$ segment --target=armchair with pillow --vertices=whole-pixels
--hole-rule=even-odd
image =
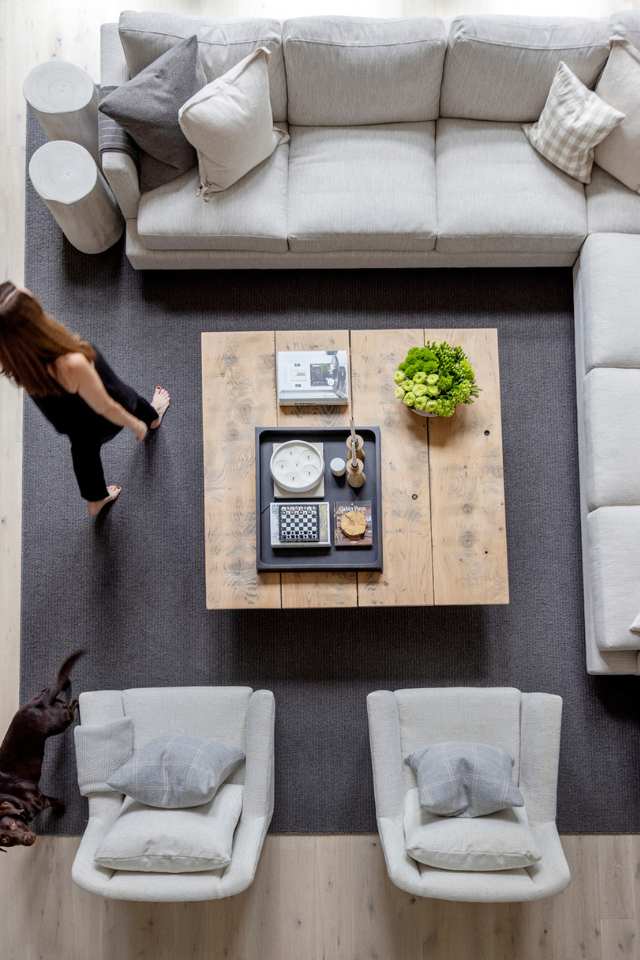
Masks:
[[[524,694],[513,688],[430,688],[371,692],[367,701],[378,829],[390,878],[395,885],[416,896],[467,902],[515,902],[535,900],[561,893],[571,879],[556,826],[556,796],[562,702],[558,696],[539,693]],[[501,786],[501,796],[507,809],[485,816],[437,816],[422,806],[428,797],[413,768],[420,763],[422,749],[437,744],[446,745],[448,757],[440,759],[441,769],[451,769],[451,757],[458,749],[480,744],[495,748],[512,759],[512,791]],[[509,861],[524,865],[510,867]]]
[[[193,901],[223,898],[240,893],[252,884],[273,810],[274,726],[274,700],[272,692],[241,687],[190,687],[91,692],[80,696],[81,725],[75,734],[80,790],[89,799],[89,821],[73,864],[72,877],[85,890],[114,899],[141,901]],[[176,748],[183,759],[178,792],[158,791],[153,782],[153,763],[166,761],[169,749]],[[207,792],[208,802],[200,803],[202,791]],[[201,738],[202,752],[198,754],[196,738]],[[123,797],[124,786],[132,795]]]

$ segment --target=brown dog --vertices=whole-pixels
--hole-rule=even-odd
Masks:
[[[37,838],[30,825],[35,816],[48,807],[59,813],[63,813],[64,805],[61,801],[43,794],[38,785],[41,774],[45,744],[48,737],[61,733],[74,722],[78,701],[70,699],[71,684],[70,673],[74,665],[85,651],[79,650],[68,657],[61,666],[55,682],[20,708],[15,715],[0,748],[0,849],[20,845],[31,846]]]

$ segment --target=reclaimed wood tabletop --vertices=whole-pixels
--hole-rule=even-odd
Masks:
[[[209,609],[284,608],[505,604],[509,602],[498,344],[496,329],[422,329],[374,330],[212,332],[202,333],[202,375],[206,605]],[[352,413],[357,424],[381,428],[384,571],[257,572],[255,545],[255,426],[347,427]],[[462,346],[475,368],[481,395],[473,405],[459,407],[452,418],[423,418],[408,410],[393,395],[393,372],[410,347],[441,339]],[[351,366],[351,406],[278,407],[276,395],[276,355],[278,350],[311,350],[348,349]]]

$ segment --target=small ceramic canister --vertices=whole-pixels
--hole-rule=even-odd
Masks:
[[[333,475],[338,478],[344,476],[346,471],[346,465],[345,460],[339,457],[335,457],[330,462],[330,469]]]

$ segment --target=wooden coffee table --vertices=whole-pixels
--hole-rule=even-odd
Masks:
[[[202,369],[206,583],[206,606],[211,609],[477,604],[505,604],[509,602],[497,330],[493,329],[370,330],[229,332],[202,334]],[[352,408],[356,423],[381,427],[384,570],[379,572],[256,573],[255,426],[332,426],[349,424],[348,408],[280,408],[276,402],[275,359],[277,350],[345,349],[350,351],[352,378]],[[463,347],[474,365],[482,393],[474,405],[459,408],[452,419],[425,419],[412,413],[393,397],[393,372],[410,347],[441,338]]]

